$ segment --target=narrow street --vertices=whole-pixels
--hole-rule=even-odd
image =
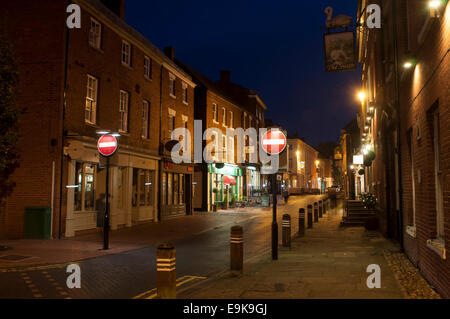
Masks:
[[[80,261],[70,260],[80,265],[81,271],[81,289],[68,289],[66,283],[66,266],[58,264],[54,266],[49,265],[41,266],[34,270],[27,271],[31,266],[19,268],[10,272],[0,272],[0,298],[120,298],[147,297],[152,295],[156,286],[156,274],[155,261],[156,247],[160,243],[154,233],[145,234],[140,230],[141,238],[137,238],[135,233],[135,240],[142,242],[155,243],[147,247],[89,259]],[[229,268],[229,247],[230,227],[237,223],[243,227],[245,244],[244,257],[245,262],[270,250],[271,238],[272,208],[241,208],[237,210],[196,214],[195,218],[224,218],[230,221],[215,228],[195,234],[187,234],[181,239],[175,228],[163,239],[174,244],[177,251],[177,276],[184,286],[215,276]],[[309,195],[297,197],[291,196],[287,205],[278,206],[279,239],[281,244],[281,219],[283,214],[288,213],[292,215],[293,233],[298,225],[298,209],[318,200],[322,196],[316,195]],[[122,236],[120,232],[112,234],[112,245],[117,244]],[[97,236],[85,236],[84,241],[94,238],[101,239]],[[190,216],[181,217],[188,224]],[[99,240],[97,246],[102,247]],[[154,227],[159,225],[148,225]]]

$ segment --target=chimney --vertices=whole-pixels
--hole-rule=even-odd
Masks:
[[[229,83],[231,80],[231,71],[227,70],[222,70],[224,71],[221,71],[220,77],[220,81],[222,82]]]
[[[123,20],[125,20],[125,1],[127,0],[101,0],[102,3],[109,9]]]
[[[167,47],[166,46],[163,50],[165,54],[170,60],[174,61],[175,57],[175,48],[171,46]]]

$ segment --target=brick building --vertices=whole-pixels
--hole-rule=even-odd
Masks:
[[[369,191],[377,195],[383,213],[381,217],[383,231],[387,236],[398,237],[402,246],[412,262],[417,266],[428,281],[446,298],[450,298],[450,265],[447,254],[450,244],[450,176],[449,85],[449,65],[450,9],[447,1],[387,1],[379,1],[383,15],[382,29],[376,30],[365,29],[358,38],[360,60],[363,64],[363,88],[366,94],[360,114],[361,129],[368,136],[362,143],[375,152],[376,157],[366,169],[367,185]],[[366,1],[359,1],[359,17],[367,5]]]
[[[194,84],[189,76],[139,33],[124,22],[125,1],[76,0],[72,2],[81,6],[81,29],[66,28],[66,2],[22,0],[3,4],[0,16],[1,26],[14,47],[18,61],[21,80],[18,89],[17,103],[26,109],[20,125],[21,140],[18,147],[22,163],[11,178],[18,184],[6,203],[6,219],[4,226],[10,239],[24,237],[24,212],[26,207],[43,206],[52,209],[52,237],[70,237],[88,230],[96,229],[102,220],[105,186],[104,160],[100,158],[96,148],[98,134],[105,131],[118,133],[119,150],[111,159],[111,228],[116,229],[150,221],[156,221],[173,215],[189,213],[191,209],[191,183],[192,167],[171,165],[163,148],[172,127],[186,125],[192,129],[194,113]]]
[[[316,163],[318,159],[318,151],[313,147],[309,145],[302,139],[298,137],[293,136],[288,138],[289,158],[289,162],[288,169],[289,173],[288,184],[289,192],[292,194],[301,194],[306,192],[310,192],[314,189],[319,189],[318,173]]]

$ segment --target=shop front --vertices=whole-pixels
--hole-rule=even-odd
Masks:
[[[162,161],[161,174],[161,220],[167,219],[173,217],[192,214],[192,186],[193,182],[192,178],[193,174],[193,165],[181,165],[175,164],[167,160]]]
[[[158,158],[150,155],[134,152],[124,146],[110,159],[110,177],[109,181],[110,189],[109,201],[111,217],[111,229],[113,230],[123,227],[130,227],[136,224],[157,220]],[[100,156],[94,143],[73,140],[65,150],[67,157],[66,165],[67,171],[67,182],[65,186],[67,195],[65,226],[65,237],[72,237],[85,231],[93,230],[103,226],[103,222],[105,207],[106,177],[105,160]]]
[[[208,164],[207,192],[208,196],[208,211],[212,211],[214,207],[228,208],[229,204],[243,199],[244,186],[242,170],[238,165],[226,164]]]
[[[248,197],[258,196],[260,194],[261,190],[261,175],[259,170],[254,166],[246,166],[245,169],[245,190],[244,195]]]

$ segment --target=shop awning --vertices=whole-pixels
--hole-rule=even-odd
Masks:
[[[236,185],[236,181],[234,177],[232,176],[227,175],[223,175],[223,183],[227,185]]]

